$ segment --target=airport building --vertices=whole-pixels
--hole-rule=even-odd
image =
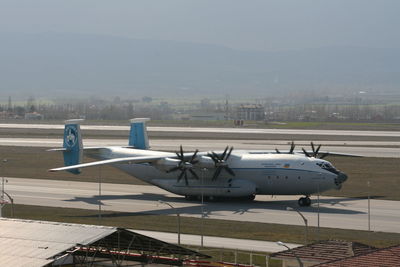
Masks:
[[[259,104],[253,104],[249,105],[240,105],[237,109],[237,115],[236,119],[240,120],[244,120],[261,121],[265,119],[265,110],[263,106]]]

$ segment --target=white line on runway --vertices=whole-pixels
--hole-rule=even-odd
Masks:
[[[168,127],[150,126],[147,127],[149,132],[182,132],[189,133],[187,132],[196,133],[232,133],[255,134],[278,134],[301,135],[329,135],[352,136],[370,136],[393,137],[400,137],[400,131],[370,131],[348,130],[314,130],[292,129],[261,129],[239,128],[224,128],[190,127]],[[0,128],[29,129],[63,129],[65,125],[57,124],[0,124]],[[130,126],[91,125],[83,125],[80,127],[84,130],[120,131],[128,131]]]

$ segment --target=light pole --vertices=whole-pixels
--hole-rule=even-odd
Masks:
[[[367,181],[368,193],[368,229],[369,233],[371,231],[370,222],[370,181]]]
[[[99,167],[98,172],[99,170],[98,177],[98,197],[99,195],[98,203],[98,207],[99,211],[98,214],[99,224],[101,224],[101,215],[102,211],[101,206],[102,205],[101,198],[101,190],[102,192],[101,183],[102,183],[101,176],[101,165],[99,165]]]
[[[168,206],[174,210],[177,215],[178,225],[178,245],[180,245],[181,241],[180,234],[181,236],[180,218],[180,214],[176,208],[169,203],[161,200],[159,200],[157,201],[161,204],[169,205]]]
[[[305,245],[307,245],[308,241],[308,221],[306,217],[297,209],[293,207],[286,207],[286,210],[291,211],[295,211],[300,215],[303,220],[305,224]]]
[[[4,189],[5,177],[5,162],[6,164],[8,160],[7,159],[3,159],[2,162],[2,184],[0,200],[1,201],[0,206],[0,217],[2,217],[2,210],[6,202],[4,198],[5,193]]]
[[[318,239],[319,242],[320,238],[320,187],[319,180],[317,186],[318,186],[317,190],[318,188],[317,206],[317,225]]]
[[[276,242],[277,245],[283,246],[287,248],[294,256],[297,260],[299,264],[300,267],[303,267],[303,264],[300,259],[290,247],[289,247],[284,243],[280,241]]]
[[[204,245],[204,191],[204,174],[206,170],[205,168],[202,168],[201,174],[201,247],[205,246]]]

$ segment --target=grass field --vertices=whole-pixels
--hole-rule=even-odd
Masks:
[[[24,219],[45,220],[63,222],[113,226],[141,230],[147,230],[171,232],[176,232],[177,226],[177,220],[175,216],[155,215],[146,215],[138,213],[108,212],[103,212],[100,220],[97,211],[80,209],[47,207],[23,205],[15,205],[14,210],[14,217]],[[234,221],[210,219],[204,219],[204,235],[245,239],[261,240],[266,241],[281,241],[291,243],[304,243],[304,226],[296,226],[276,224]],[[383,247],[398,244],[400,239],[400,234],[393,233],[373,232],[327,228],[320,228],[320,233],[318,239],[318,232],[316,227],[309,227],[309,242],[313,242],[319,240],[333,239],[355,241],[379,247]],[[201,219],[190,217],[181,217],[181,233],[201,235]],[[4,210],[5,217],[9,217],[11,208],[8,204]]]
[[[400,159],[396,158],[358,158],[336,157],[329,157],[328,159],[339,169],[343,171],[349,175],[349,179],[344,183],[343,187],[340,191],[334,190],[323,193],[323,195],[336,196],[355,197],[362,198],[367,197],[369,189],[372,196],[377,198],[395,200],[400,200],[400,195],[398,191],[400,187]],[[0,146],[0,155],[8,160],[7,164],[2,163],[1,175],[13,177],[64,180],[94,182],[98,181],[98,168],[90,168],[84,169],[83,173],[79,175],[74,175],[67,172],[50,173],[46,170],[56,167],[63,166],[62,154],[58,152],[46,152],[44,148],[20,147],[12,147]],[[145,183],[120,171],[108,166],[102,166],[102,181],[110,183],[144,184]],[[370,182],[370,190],[367,186],[368,181]]]

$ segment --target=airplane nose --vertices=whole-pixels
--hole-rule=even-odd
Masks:
[[[347,180],[348,176],[344,173],[343,172],[339,172],[337,175],[337,176],[335,180],[335,184],[338,186],[340,185]]]

